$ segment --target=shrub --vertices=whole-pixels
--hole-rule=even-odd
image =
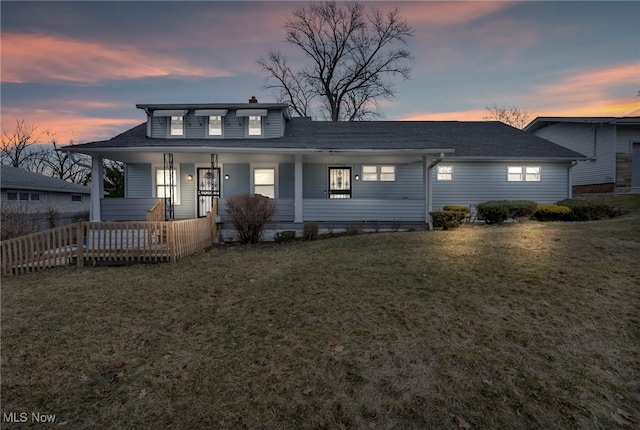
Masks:
[[[443,206],[443,211],[457,211],[462,212],[466,214],[470,214],[470,209],[468,206],[456,205],[447,205]]]
[[[348,225],[345,233],[348,236],[352,236],[357,235],[361,233],[361,227],[354,225]]]
[[[512,201],[503,200],[499,201],[490,201],[478,204],[478,215],[485,220],[486,223],[491,224],[504,222],[507,218],[518,219],[527,219],[531,217],[535,214],[537,207],[537,203],[526,200],[520,200]]]
[[[316,240],[318,237],[318,227],[317,223],[313,222],[305,222],[303,228],[303,236],[304,240]]]
[[[557,205],[569,207],[571,209],[570,220],[577,221],[583,221],[598,220],[615,216],[615,210],[607,203],[583,199],[567,199],[557,202]]]
[[[296,232],[291,230],[287,230],[289,231],[281,231],[276,233],[274,237],[274,241],[277,243],[285,243],[290,242],[296,239]]]
[[[445,210],[441,211],[434,211],[429,213],[431,216],[434,229],[435,228],[442,228],[443,230],[447,230],[455,228],[460,226],[464,221],[466,217],[466,213],[464,211],[454,210]]]
[[[524,200],[518,200],[514,201],[508,201],[509,213],[509,218],[516,219],[528,219],[532,217],[535,213],[537,209],[537,203],[532,201]]]
[[[265,225],[270,221],[274,214],[275,210],[275,205],[274,201],[266,197],[255,194],[243,194],[230,197],[226,200],[227,208],[233,224],[240,236],[241,242],[245,244],[250,243],[256,243],[260,241]]]
[[[478,204],[478,216],[483,219],[489,224],[499,223],[503,222],[510,217],[510,209],[508,201],[489,201]]]
[[[562,221],[567,220],[571,218],[571,209],[568,207],[555,204],[553,205],[539,204],[533,218],[543,222],[550,221]]]

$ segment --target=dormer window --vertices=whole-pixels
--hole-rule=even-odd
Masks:
[[[235,112],[237,117],[246,117],[246,135],[252,137],[256,137],[263,136],[263,123],[262,118],[267,116],[267,109],[239,109]]]
[[[249,136],[258,136],[262,135],[262,120],[261,122],[262,117],[260,116],[249,116],[248,119],[248,132]]]
[[[182,116],[171,116],[170,125],[170,135],[173,136],[183,136],[184,134],[184,117]]]
[[[209,136],[221,136],[222,134],[222,117],[220,116],[209,116],[208,133]]]

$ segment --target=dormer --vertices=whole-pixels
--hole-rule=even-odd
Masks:
[[[135,105],[140,109],[144,110],[147,116],[147,137],[157,139],[263,139],[278,138],[283,136],[286,122],[290,119],[288,105],[280,103],[260,103],[253,96],[248,103],[236,104],[141,104]]]

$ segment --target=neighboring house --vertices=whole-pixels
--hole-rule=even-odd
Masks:
[[[275,221],[280,227],[301,228],[302,222],[349,223],[393,223],[426,227],[430,220],[428,212],[448,204],[471,205],[494,199],[530,199],[544,204],[571,197],[570,179],[572,162],[587,159],[581,154],[499,122],[414,121],[319,122],[306,118],[291,118],[286,104],[258,103],[253,97],[247,104],[138,104],[138,108],[146,112],[147,121],[109,140],[69,146],[63,150],[90,155],[93,161],[93,178],[102,177],[102,160],[106,158],[125,162],[125,198],[103,199],[102,180],[93,181],[98,187],[92,189],[92,221],[141,220],[160,197],[168,200],[166,219],[185,219],[205,216],[211,207],[212,198],[219,199],[218,212],[224,223],[229,221],[224,199],[243,193],[255,193],[274,198],[276,203]]]
[[[91,189],[88,187],[7,165],[0,165],[1,174],[0,181],[0,202],[3,209],[15,208],[25,213],[44,213],[54,211],[58,213],[75,213],[89,211]]]
[[[589,160],[579,163],[573,169],[573,193],[640,192],[640,117],[538,117],[523,129],[528,132],[588,156]]]

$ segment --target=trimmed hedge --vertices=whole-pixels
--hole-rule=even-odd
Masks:
[[[583,221],[598,220],[612,217],[616,215],[616,211],[613,207],[606,203],[583,199],[567,199],[557,202],[557,205],[570,207],[571,212],[569,220],[576,221]]]
[[[457,205],[446,205],[444,206],[443,207],[443,211],[458,211],[466,213],[464,214],[469,214],[471,209],[467,206]]]
[[[441,211],[434,211],[429,213],[431,216],[434,229],[435,228],[442,228],[443,230],[447,230],[452,229],[458,227],[463,223],[466,218],[467,214],[463,211],[459,210],[445,210]]]
[[[563,206],[555,204],[553,205],[539,204],[535,213],[534,216],[535,219],[542,222],[553,221],[563,221],[571,219],[571,209],[567,206]]]
[[[291,230],[287,230],[285,231],[280,231],[276,233],[274,237],[274,241],[277,243],[285,243],[293,241],[296,239],[296,232]]]
[[[491,201],[480,203],[478,206],[478,216],[486,221],[485,222],[489,224],[500,223],[510,218],[515,219],[527,219],[532,217],[535,213],[537,209],[537,203],[532,201],[524,200],[511,201],[503,200],[498,201]]]

